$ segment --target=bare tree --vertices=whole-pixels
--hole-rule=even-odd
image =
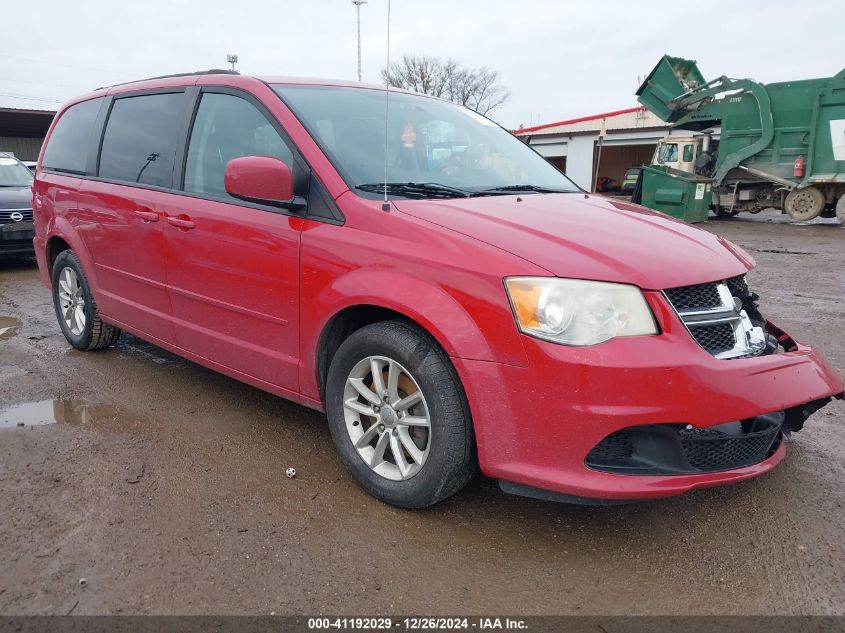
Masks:
[[[485,115],[504,104],[510,96],[510,92],[499,83],[499,76],[497,72],[487,67],[471,68],[463,67],[450,57],[446,59],[424,55],[404,55],[401,61],[392,63],[389,67],[381,71],[382,80],[389,86],[411,90],[450,100]]]

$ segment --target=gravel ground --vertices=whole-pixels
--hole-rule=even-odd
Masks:
[[[321,613],[518,614],[845,614],[845,484],[845,403],[836,401],[815,415],[795,438],[782,465],[764,477],[733,486],[700,491],[674,499],[617,507],[586,507],[546,503],[502,494],[494,483],[481,478],[456,497],[427,511],[402,511],[375,501],[358,488],[336,458],[323,416],[234,381],[126,335],[110,350],[96,354],[75,352],[64,342],[33,261],[0,261],[0,614],[308,614]],[[845,229],[830,223],[795,225],[766,213],[710,223],[704,228],[732,239],[754,254],[760,267],[750,277],[766,315],[826,354],[834,366],[845,369]],[[286,478],[287,467],[297,468],[296,478]]]

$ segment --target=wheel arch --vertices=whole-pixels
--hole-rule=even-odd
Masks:
[[[515,328],[512,336],[502,330],[501,323],[513,321],[508,306],[500,306],[503,313],[494,318],[491,309],[497,293],[502,292],[492,279],[487,282],[490,286],[479,285],[477,277],[471,280],[475,285],[470,293],[457,296],[447,288],[423,276],[413,276],[393,270],[357,269],[334,279],[311,298],[303,299],[301,342],[301,355],[304,367],[313,369],[301,376],[301,389],[304,394],[324,402],[325,378],[334,353],[346,337],[359,328],[380,321],[401,318],[407,319],[432,336],[449,357],[513,364],[525,367],[527,359]]]
[[[327,320],[320,331],[315,352],[315,375],[318,396],[320,401],[325,405],[325,389],[329,368],[338,349],[347,338],[361,328],[376,323],[401,319],[411,323],[433,337],[447,355],[451,357],[449,342],[443,338],[442,333],[434,331],[430,324],[425,324],[407,312],[373,302],[363,302],[347,305],[333,313]]]
[[[99,291],[99,286],[93,261],[79,236],[73,227],[66,219],[57,217],[49,228],[47,237],[44,243],[46,264],[48,271],[48,279],[52,276],[53,263],[60,252],[69,248],[75,252],[80,261],[92,292]]]

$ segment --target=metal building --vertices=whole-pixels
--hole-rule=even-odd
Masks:
[[[25,109],[6,107],[0,107],[0,151],[13,152],[19,160],[36,160],[50,124],[56,112],[51,110]]]
[[[626,169],[650,163],[658,140],[668,135],[690,134],[677,130],[670,130],[670,126],[641,106],[524,128],[514,132],[553,164],[564,171],[575,183],[587,190],[593,190],[597,179],[606,179],[621,184]],[[599,153],[600,138],[602,131],[601,148]]]

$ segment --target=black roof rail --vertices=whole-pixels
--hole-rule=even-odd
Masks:
[[[210,70],[180,73],[151,77],[124,82],[96,88],[95,90],[99,90],[114,87],[145,81],[182,77],[220,74],[233,75],[241,75],[238,71],[223,69],[208,69]]]

